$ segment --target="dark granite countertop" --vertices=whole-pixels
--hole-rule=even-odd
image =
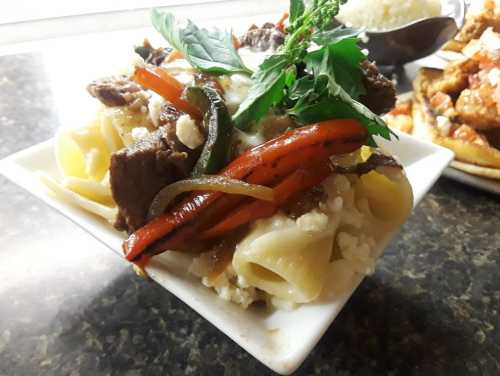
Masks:
[[[272,373],[196,313],[159,285],[137,278],[129,266],[75,225],[18,187],[0,176],[0,375],[264,375]],[[379,263],[376,273],[365,280],[297,373],[303,375],[500,375],[500,198],[442,178],[420,204]],[[59,124],[42,62],[36,54],[0,57],[0,158],[51,137]]]

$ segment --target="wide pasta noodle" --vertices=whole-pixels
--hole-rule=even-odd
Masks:
[[[318,297],[325,284],[336,260],[340,260],[354,272],[365,274],[373,272],[375,262],[389,238],[410,213],[413,201],[411,188],[403,172],[392,167],[380,172],[374,171],[360,177],[353,175],[333,175],[322,184],[329,198],[320,207],[294,220],[281,214],[256,222],[249,233],[237,246],[233,259],[232,265],[237,275],[243,278],[249,285],[254,286],[273,296],[292,303],[304,303],[312,301]]]
[[[332,251],[333,245],[335,224],[324,223],[314,228],[308,229],[284,215],[280,214],[269,219],[258,221],[254,229],[237,248],[233,258],[233,266],[237,274],[245,277],[247,283],[281,299],[301,303],[307,302],[315,299],[319,294],[323,285]],[[320,215],[312,212],[311,216]]]
[[[65,200],[105,219],[110,222],[114,222],[117,212],[116,205],[113,200],[109,183],[109,168],[112,153],[134,142],[133,129],[140,127],[148,131],[154,128],[147,113],[134,112],[124,107],[117,108],[102,108],[98,113],[97,119],[80,128],[62,128],[58,130],[55,140],[55,156],[59,171],[63,178],[59,180],[44,174],[40,174],[42,182],[56,194]]]
[[[133,136],[133,130],[137,128],[144,128],[149,131],[151,131],[155,128],[147,112],[133,111],[130,110],[126,107],[103,107],[100,111],[98,115],[101,127],[101,131],[108,145],[112,151],[115,151],[131,144],[136,141]]]
[[[48,175],[44,173],[39,173],[40,180],[58,196],[64,200],[80,207],[90,212],[111,222],[114,221],[117,214],[117,208],[104,205],[92,200],[86,198],[65,187]]]

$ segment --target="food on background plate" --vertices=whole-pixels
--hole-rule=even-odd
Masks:
[[[500,0],[475,0],[471,2],[464,25],[457,35],[444,46],[443,49],[448,51],[452,51],[460,53],[467,44],[473,40],[479,39],[486,29],[491,28],[496,32],[500,32]]]
[[[452,166],[468,173],[489,178],[500,179],[500,34],[491,27],[483,28],[478,26],[483,32],[475,39],[470,40],[461,51],[461,57],[447,64],[444,70],[421,68],[414,83],[414,93],[411,100],[403,100],[387,117],[388,123],[393,127],[451,149],[456,155]],[[500,22],[500,12],[496,20]]]
[[[340,266],[355,273],[370,274],[384,246],[410,213],[412,206],[412,191],[400,163],[376,147],[373,136],[391,139],[391,132],[378,115],[392,107],[395,101],[395,88],[359,50],[356,38],[338,29],[330,29],[331,20],[338,10],[340,1],[320,1],[308,6],[297,0],[291,2],[288,21],[284,16],[277,24],[253,25],[241,39],[226,31],[202,29],[190,22],[182,26],[172,14],[152,11],[152,23],[172,47],[154,48],[147,40],[135,50],[140,56],[131,74],[98,79],[89,85],[88,90],[101,104],[95,121],[80,129],[61,129],[56,136],[56,156],[62,177],[58,180],[43,173],[42,178],[56,194],[109,221],[119,230],[130,234],[123,244],[125,258],[143,269],[152,257],[167,251],[193,254],[190,271],[225,299],[246,307],[259,300],[281,308],[314,301],[324,288],[329,273]]]
[[[405,1],[393,0],[372,1],[370,0],[349,0],[346,4],[342,5],[337,19],[347,25],[372,31],[381,31],[393,29],[424,18],[439,16],[441,13],[441,0],[409,0]]]

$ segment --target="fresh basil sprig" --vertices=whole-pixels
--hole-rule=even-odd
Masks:
[[[342,28],[331,29],[332,19],[338,12],[340,6],[346,0],[315,0],[306,8],[302,0],[290,0],[290,23],[287,29],[288,35],[283,46],[278,50],[276,54],[265,60],[252,77],[253,81],[249,94],[233,117],[234,125],[243,130],[256,129],[255,125],[275,106],[296,119],[299,124],[308,124],[326,120],[342,118],[355,118],[367,128],[369,135],[369,144],[374,145],[373,136],[377,134],[389,140],[392,133],[381,119],[357,100],[367,92],[362,81],[363,75],[360,64],[366,58],[357,45],[358,39],[353,37],[360,31]],[[315,51],[310,51],[313,40],[317,46]]]
[[[185,27],[180,27],[175,18],[171,13],[164,12],[154,9],[151,16],[153,25],[169,43],[172,47],[181,52],[193,67],[203,72],[215,74],[231,74],[236,73],[253,74],[243,63],[238,53],[233,45],[232,34],[228,31],[216,29],[208,30],[199,28],[189,20]]]
[[[242,130],[247,130],[251,128],[263,117],[268,113],[269,109],[277,105],[283,100],[287,83],[295,80],[295,70],[289,70],[287,56],[283,55],[272,55],[263,62],[256,73],[252,77],[253,84],[246,99],[240,105],[237,112],[233,117],[233,121],[238,128]]]
[[[303,0],[290,0],[289,15],[289,22],[292,23],[294,22],[304,13],[305,9],[305,5]]]
[[[369,145],[375,145],[372,136],[377,135],[389,139],[392,133],[383,120],[354,98],[358,95],[364,94],[365,90],[355,68],[359,69],[359,63],[364,57],[355,54],[351,51],[353,40],[345,39],[335,44],[324,47],[307,55],[305,59],[307,69],[310,73],[298,80],[290,94],[290,98],[297,98],[294,106],[287,112],[300,123],[307,124],[333,119],[351,118],[356,119],[367,128],[369,135]]]
[[[325,46],[315,51],[309,53],[305,56],[304,61],[314,76],[318,76],[320,72],[317,69],[318,62],[321,62],[325,55],[328,59],[327,64],[321,72],[329,77],[334,77],[336,82],[354,99],[358,99],[362,95],[367,93],[362,80],[363,76],[360,66],[360,63],[367,58],[359,49],[356,38],[345,38]]]
[[[312,41],[321,46],[332,44],[340,41],[344,39],[356,37],[363,31],[359,29],[351,28],[342,26],[338,26],[338,27],[328,30],[317,32],[312,35]]]
[[[306,54],[312,37],[313,28],[318,28],[318,32],[326,29],[333,16],[337,14],[340,4],[347,0],[315,0],[312,6],[306,8],[303,1],[291,1],[290,10],[293,19],[287,29],[288,35],[283,46],[278,50],[276,54],[265,60],[259,67],[252,77],[253,84],[250,88],[248,97],[240,104],[240,108],[233,116],[233,120],[236,126],[243,130],[251,129],[268,113],[271,108],[282,101],[286,96],[286,91],[294,84],[296,64],[300,63]],[[275,64],[275,56],[279,56],[279,64]]]

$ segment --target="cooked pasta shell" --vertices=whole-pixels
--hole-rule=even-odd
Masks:
[[[57,164],[60,171],[63,175],[81,178],[85,178],[87,176],[85,164],[85,157],[79,147],[74,141],[71,136],[71,131],[66,129],[58,129],[55,139],[55,155]]]

